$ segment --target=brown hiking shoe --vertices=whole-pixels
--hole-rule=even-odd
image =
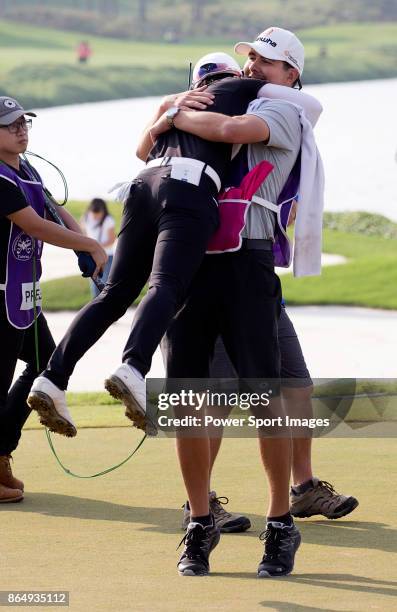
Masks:
[[[294,517],[303,518],[310,517],[314,515],[322,515],[329,519],[335,519],[343,517],[350,513],[357,507],[359,503],[357,499],[351,496],[347,496],[337,493],[331,484],[314,477],[312,479],[312,485],[308,490],[303,493],[296,493],[292,488],[290,495],[290,512]]]
[[[0,483],[6,487],[12,489],[16,489],[24,492],[24,483],[18,479],[13,476],[10,462],[12,458],[11,455],[4,455],[0,457]]]
[[[224,509],[222,504],[228,504],[228,497],[217,497],[216,491],[211,491],[209,494],[209,501],[210,511],[214,517],[215,523],[222,533],[236,533],[246,531],[251,527],[251,523],[248,517],[240,514],[228,512]],[[183,514],[182,529],[186,530],[190,522],[190,511],[184,503],[183,510]]]
[[[0,485],[0,503],[7,503],[18,502],[23,499],[23,491],[16,489],[7,487],[1,484]]]

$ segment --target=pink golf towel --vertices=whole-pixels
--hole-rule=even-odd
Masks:
[[[219,227],[211,237],[207,247],[207,253],[211,254],[236,251],[240,249],[242,244],[242,239],[241,234],[246,222],[246,215],[252,198],[273,169],[273,165],[266,161],[262,161],[253,168],[243,179],[239,187],[232,187],[228,188],[219,195],[219,216],[220,220]]]

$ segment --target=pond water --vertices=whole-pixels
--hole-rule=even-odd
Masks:
[[[397,221],[397,183],[396,179],[397,123],[395,108],[397,96],[397,79],[307,86],[305,90],[319,98],[325,109],[315,131],[319,148],[324,161],[326,173],[326,211],[363,210],[381,213]],[[161,98],[151,97],[41,109],[31,134],[31,149],[57,163],[68,179],[70,198],[87,200],[95,196],[109,197],[107,192],[115,183],[133,178],[143,165],[135,156],[135,150],[140,132],[154,112]],[[57,195],[61,195],[60,180],[47,168],[42,170],[46,181]]]

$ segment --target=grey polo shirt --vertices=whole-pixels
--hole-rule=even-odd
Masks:
[[[300,150],[301,142],[301,125],[297,108],[290,103],[282,100],[257,99],[250,103],[246,114],[252,114],[264,120],[268,125],[270,132],[270,137],[266,146],[263,142],[248,145],[248,165],[250,169],[263,160],[269,161],[275,167],[257,192],[257,195],[275,204],[292,170]],[[264,208],[258,204],[252,203],[248,211],[246,224],[241,236],[246,238],[257,239],[274,239],[274,231],[276,220],[275,213]]]

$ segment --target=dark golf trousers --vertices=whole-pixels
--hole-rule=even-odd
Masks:
[[[35,338],[33,325],[25,330],[16,329],[8,321],[4,301],[4,295],[0,292],[0,326],[1,348],[2,354],[0,372],[0,455],[9,455],[16,449],[20,438],[22,429],[31,411],[26,402],[31,386],[37,374]],[[37,320],[38,337],[39,371],[44,367],[55,347],[54,341],[49,330],[45,317],[42,313]],[[20,376],[11,387],[16,365],[18,358],[26,363],[26,368]]]
[[[191,282],[203,259],[208,241],[218,224],[218,211],[215,198],[216,190],[210,178],[203,174],[199,187],[170,178],[169,166],[143,170],[133,182],[130,194],[124,208],[120,234],[109,278],[102,293],[80,311],[52,356],[44,375],[60,388],[65,390],[76,363],[103,334],[111,324],[120,318],[139,295],[150,275],[148,292],[136,311],[130,335],[123,353],[123,361],[136,368],[144,375],[149,371],[152,357],[171,321],[185,299]]]
[[[280,311],[281,287],[279,279],[274,270],[274,260],[272,251],[243,249],[234,253],[228,253],[206,256],[192,286],[188,299],[169,328],[163,344],[166,361],[167,376],[171,378],[207,378],[210,373],[210,362],[213,356],[216,339],[221,337],[239,378],[257,378],[278,379],[280,375],[280,357],[278,341],[277,326]]]

